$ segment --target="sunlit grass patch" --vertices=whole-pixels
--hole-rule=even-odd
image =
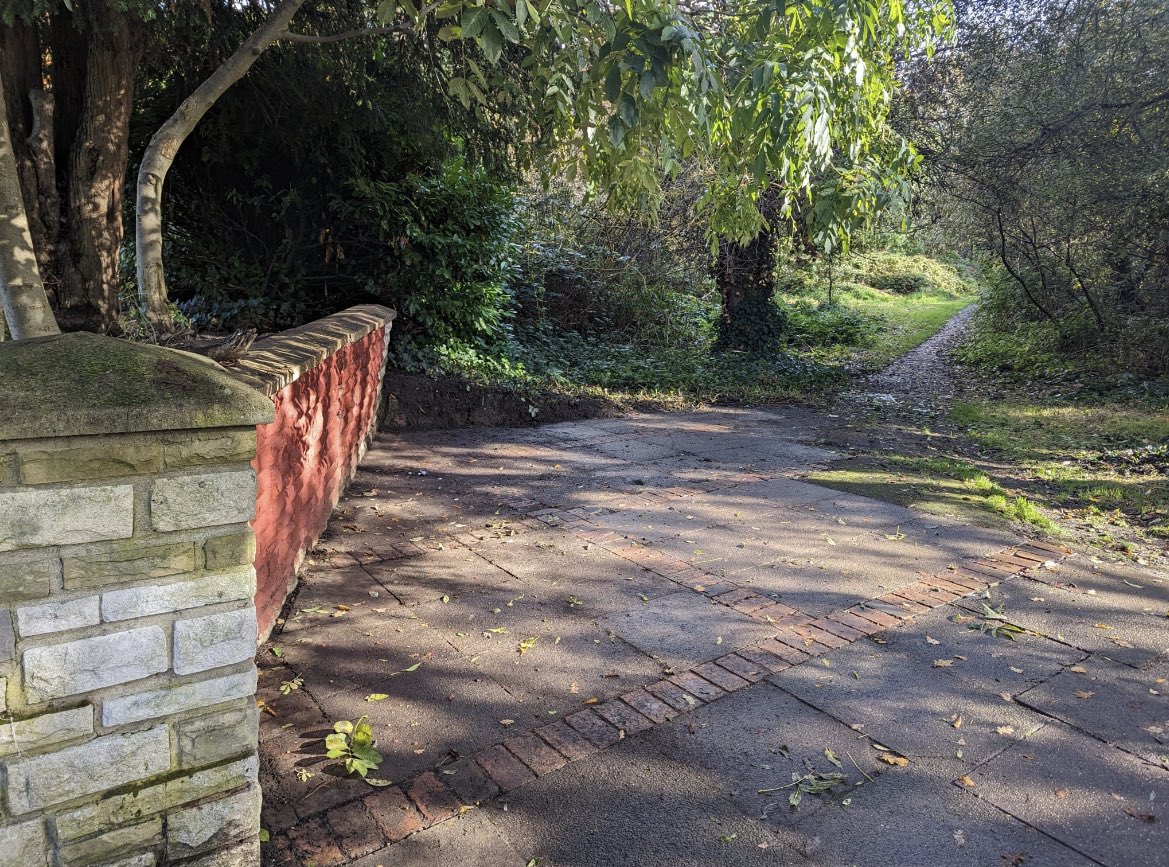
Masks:
[[[818,484],[912,508],[927,514],[956,518],[970,523],[988,526],[1001,526],[1007,521],[1022,520],[1045,529],[1051,528],[1033,519],[1032,512],[1023,506],[1016,506],[1013,498],[1009,499],[1001,487],[977,467],[956,459],[941,457],[915,457],[890,455],[871,459],[853,459],[842,465],[813,474],[810,479]]]
[[[1100,526],[1131,526],[1155,536],[1169,536],[1169,412],[1164,407],[1113,403],[1077,403],[1016,399],[1004,401],[967,401],[954,404],[950,415],[976,442],[1021,467],[1033,480],[1043,484],[1049,502],[1075,512],[1089,523]]]

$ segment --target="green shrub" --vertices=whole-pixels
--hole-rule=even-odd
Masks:
[[[512,312],[512,297],[507,283],[515,272],[515,247],[511,238],[516,229],[514,201],[508,189],[491,179],[483,169],[470,167],[460,158],[449,160],[434,177],[411,175],[400,184],[357,179],[351,184],[349,197],[335,199],[332,209],[345,220],[364,227],[369,243],[379,245],[383,251],[380,268],[362,275],[367,294],[395,307],[402,318],[395,328],[394,350],[406,356],[411,350],[410,343],[433,347],[484,346],[499,336]]]
[[[804,347],[816,347],[838,345],[854,347],[865,345],[884,328],[879,320],[838,304],[829,304],[825,302],[818,305],[803,303],[792,304],[788,309],[787,322],[787,338],[792,345]]]

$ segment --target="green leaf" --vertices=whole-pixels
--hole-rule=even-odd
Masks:
[[[618,64],[613,64],[610,68],[606,76],[604,86],[605,98],[611,102],[616,102],[621,92],[621,72]]]
[[[421,663],[416,663],[402,670],[405,672],[411,672],[415,671],[419,668]]]
[[[384,787],[393,785],[393,781],[387,779],[371,777],[366,776],[363,780],[371,786],[378,787]]]
[[[505,39],[514,44],[518,44],[522,38],[520,32],[511,18],[499,12],[493,10],[491,13],[493,20]]]
[[[333,728],[335,732],[345,734],[352,734],[354,730],[354,725],[351,721],[343,720],[335,723]]]
[[[328,750],[347,750],[349,744],[348,737],[343,734],[336,733],[328,735],[325,739],[325,745]]]
[[[634,127],[637,123],[638,117],[638,110],[636,104],[632,98],[626,94],[623,94],[618,104],[618,113],[626,126],[630,128]]]
[[[651,98],[655,85],[655,79],[653,71],[647,70],[641,74],[640,81],[640,92],[643,99],[648,100]]]
[[[483,25],[482,32],[477,40],[487,60],[493,64],[498,62],[502,54],[504,39],[495,24],[489,20]]]
[[[373,702],[382,701],[388,699],[389,695],[382,693],[373,693],[365,696],[365,701],[369,702]]]
[[[489,14],[487,9],[483,7],[469,7],[464,10],[461,20],[462,35],[466,38],[474,38],[480,35],[488,21]]]
[[[265,843],[270,841],[270,832],[264,828],[260,828],[258,837],[260,842]]]

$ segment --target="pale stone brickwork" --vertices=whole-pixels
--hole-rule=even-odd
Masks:
[[[5,867],[143,867],[166,864],[225,867],[257,864],[260,794],[257,781],[256,642],[254,543],[249,523],[256,505],[255,425],[272,421],[272,402],[202,358],[85,334],[0,344],[0,866]]]

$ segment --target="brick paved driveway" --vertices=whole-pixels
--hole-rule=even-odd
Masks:
[[[384,436],[372,449],[305,576],[282,628],[261,651],[262,751],[267,863],[275,865],[517,865],[989,865],[1169,864],[1169,586],[1163,576],[806,483],[801,476],[832,455],[815,444],[828,418],[797,408],[640,416],[546,426]],[[368,717],[383,756],[378,787],[332,775],[320,741],[335,721]],[[1024,632],[1006,641],[993,609]]]

